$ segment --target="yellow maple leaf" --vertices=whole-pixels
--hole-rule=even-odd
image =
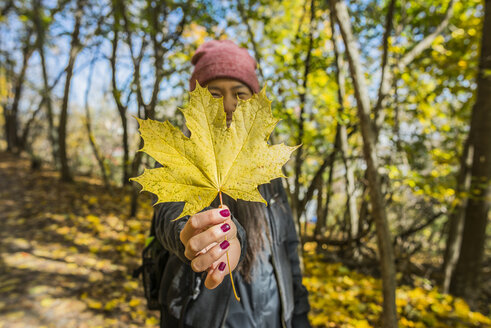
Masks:
[[[190,93],[190,103],[186,108],[180,109],[184,115],[188,129],[192,133],[189,138],[167,121],[162,123],[151,119],[145,120],[137,119],[140,126],[139,130],[144,141],[142,150],[164,166],[160,168],[145,169],[143,174],[131,179],[142,185],[142,191],[150,191],[159,197],[157,203],[168,202],[186,202],[183,211],[176,219],[189,215],[193,215],[212,203],[220,191],[233,198],[266,203],[257,189],[258,185],[268,183],[275,178],[283,176],[281,168],[289,160],[291,153],[298,147],[290,147],[283,144],[270,145],[266,142],[278,121],[272,116],[271,103],[267,98],[264,90],[245,101],[239,99],[230,127],[226,127],[226,115],[223,108],[223,99],[213,97],[208,90],[197,85],[196,89]]]

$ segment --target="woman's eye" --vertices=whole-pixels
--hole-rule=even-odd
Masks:
[[[247,97],[247,94],[243,92],[240,92],[235,95],[241,98]]]
[[[215,98],[219,98],[222,96],[220,94],[212,93],[212,96]]]

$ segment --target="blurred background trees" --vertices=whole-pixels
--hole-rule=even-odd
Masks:
[[[141,147],[134,116],[164,120],[182,126],[183,120],[177,108],[186,103],[192,53],[206,39],[229,38],[248,48],[258,63],[260,82],[266,87],[276,116],[282,119],[271,138],[276,142],[303,145],[287,165],[285,182],[302,244],[311,244],[330,261],[341,261],[353,268],[383,277],[387,314],[394,316],[394,283],[411,283],[415,277],[429,278],[447,292],[464,297],[473,307],[491,298],[489,229],[491,120],[490,91],[490,0],[457,1],[446,0],[426,2],[403,0],[365,1],[303,0],[171,1],[13,0],[0,4],[0,149],[29,156],[33,168],[57,169],[65,182],[81,175],[99,176],[108,190],[123,188],[132,196],[131,216],[136,215],[138,187],[130,185],[128,179],[154,163],[136,150]]]

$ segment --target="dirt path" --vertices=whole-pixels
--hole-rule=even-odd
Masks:
[[[139,262],[139,255],[149,223],[150,207],[145,207],[139,219],[124,219],[127,200],[122,193],[111,196],[101,186],[86,180],[79,180],[73,184],[60,184],[57,173],[46,171],[31,172],[28,162],[0,152],[0,327],[155,327],[158,322],[158,314],[146,310],[139,282],[130,276],[132,270]]]

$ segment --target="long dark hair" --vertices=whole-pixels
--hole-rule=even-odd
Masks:
[[[250,283],[251,282],[253,265],[257,258],[263,250],[265,241],[263,232],[266,231],[269,235],[265,214],[265,205],[257,202],[250,202],[238,199],[237,201],[226,195],[223,195],[223,203],[229,207],[233,215],[246,231],[247,249],[244,259],[238,269],[244,280]],[[220,204],[218,197],[211,205],[213,207],[218,207]]]

